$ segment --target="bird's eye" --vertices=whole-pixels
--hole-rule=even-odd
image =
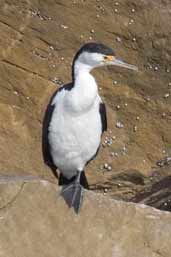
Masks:
[[[105,55],[103,60],[105,61],[109,61],[109,62],[114,60],[114,56],[112,55]]]

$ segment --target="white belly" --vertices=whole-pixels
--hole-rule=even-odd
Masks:
[[[89,111],[79,115],[75,115],[71,113],[66,112],[56,107],[52,116],[52,120],[50,124],[49,131],[49,140],[51,148],[51,153],[53,160],[55,164],[64,175],[69,178],[76,174],[77,171],[83,170],[86,164],[95,154],[100,144],[102,128],[100,115],[99,112],[99,98]]]

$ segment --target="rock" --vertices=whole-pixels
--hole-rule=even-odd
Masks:
[[[1,33],[0,46],[0,162],[0,174],[23,175],[27,173],[54,181],[52,173],[44,164],[42,157],[41,143],[42,123],[44,112],[51,96],[62,82],[66,83],[71,80],[71,62],[77,49],[93,35],[93,40],[102,42],[112,47],[118,56],[126,61],[139,66],[139,72],[135,73],[118,67],[100,68],[93,72],[101,89],[100,93],[107,106],[108,120],[108,131],[105,136],[115,135],[116,138],[110,147],[101,148],[96,160],[92,161],[87,168],[88,179],[91,186],[100,184],[104,189],[108,183],[111,188],[107,193],[116,198],[128,200],[141,190],[145,190],[146,186],[142,183],[136,184],[137,178],[131,173],[128,181],[122,181],[118,189],[112,180],[112,176],[132,170],[139,171],[144,176],[151,178],[151,172],[155,167],[157,160],[162,160],[166,155],[170,156],[171,142],[171,112],[170,107],[171,97],[163,98],[164,94],[170,94],[168,87],[171,69],[170,60],[171,44],[170,25],[171,21],[169,1],[123,0],[115,7],[112,0],[103,1],[103,7],[97,0],[87,1],[60,1],[48,0],[44,1],[30,0],[16,1],[1,0],[0,13],[0,29]],[[111,172],[99,173],[98,168],[104,163],[110,163],[112,168]],[[119,119],[124,123],[124,129],[118,129],[114,126]],[[113,158],[110,153],[116,153],[118,158]],[[128,150],[122,155],[123,146]],[[118,112],[116,106],[121,106]],[[93,27],[94,33],[90,33]],[[141,117],[138,121],[135,117]]]
[[[159,170],[154,171],[150,177],[146,177],[145,181],[145,185],[135,192],[135,194],[132,198],[128,199],[134,202],[137,202],[145,204],[152,206],[161,210],[171,211],[171,167],[169,162]]]
[[[138,171],[134,170],[130,170],[128,171],[118,173],[120,174],[115,174],[112,178],[112,180],[117,180],[121,182],[122,181],[129,181],[131,183],[140,185],[144,185],[144,181],[145,179],[143,175]]]
[[[1,194],[0,209],[0,221],[1,225],[0,234],[0,256],[5,257],[21,256],[30,257],[34,256],[39,257],[45,257],[49,256],[54,257],[66,257],[71,256],[82,257],[93,256],[100,257],[104,256],[109,257],[145,257],[149,256],[153,257],[157,257],[161,256],[170,257],[171,245],[171,217],[170,213],[159,211],[147,206],[113,200],[96,193],[86,191],[83,205],[79,215],[75,214],[72,209],[68,209],[64,201],[59,195],[59,190],[56,185],[45,180],[32,177],[4,177],[0,179],[0,190]]]
[[[161,210],[171,211],[171,176],[168,176],[153,184],[149,187],[143,189],[138,193],[136,195],[133,199],[131,199],[132,201],[146,204],[152,206]]]

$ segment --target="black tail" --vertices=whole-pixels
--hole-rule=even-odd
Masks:
[[[60,173],[58,184],[61,186],[62,185],[68,185],[72,183],[74,180],[75,182],[76,177],[77,176],[75,176],[70,179],[66,179],[68,178],[64,177],[62,173]],[[89,187],[87,179],[84,171],[82,171],[80,177],[80,185],[84,187],[85,189],[89,190]]]

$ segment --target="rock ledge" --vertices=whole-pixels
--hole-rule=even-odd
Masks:
[[[123,202],[110,199],[102,195],[91,192],[86,192],[82,209],[80,214],[76,215],[72,209],[68,209],[64,201],[59,195],[59,190],[56,185],[44,180],[24,176],[22,177],[2,177],[0,184],[0,190],[1,194],[0,203],[0,220],[1,224],[0,235],[0,256],[5,257],[23,256],[28,257],[66,257],[70,256],[79,257],[100,257],[104,256],[117,257],[157,257],[161,256],[166,257],[170,257],[171,247],[171,214],[167,212],[162,212],[144,205]]]

